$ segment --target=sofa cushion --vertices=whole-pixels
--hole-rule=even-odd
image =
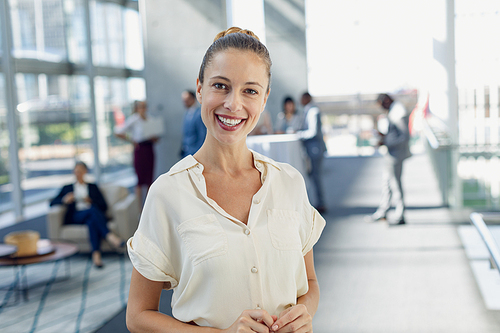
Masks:
[[[111,207],[128,196],[128,191],[125,187],[114,185],[107,185],[103,186],[100,186],[99,188],[103,194],[104,197],[109,208],[110,207]]]

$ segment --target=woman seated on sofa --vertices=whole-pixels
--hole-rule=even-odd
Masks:
[[[100,247],[101,239],[106,239],[113,247],[123,247],[124,243],[118,236],[108,230],[107,225],[107,219],[105,214],[107,209],[107,204],[101,192],[95,183],[87,183],[84,179],[88,169],[85,163],[80,161],[76,163],[74,170],[76,181],[74,184],[65,185],[57,196],[50,202],[50,206],[62,204],[67,205],[67,209],[63,224],[86,224],[88,227],[90,240],[92,248],[92,261],[97,268],[103,268]]]

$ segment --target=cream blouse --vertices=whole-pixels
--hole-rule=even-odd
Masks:
[[[203,167],[193,156],[189,155],[172,167],[169,172],[159,177],[150,188],[137,231],[128,242],[128,252],[135,269],[148,280],[169,282],[174,290],[172,300],[172,313],[177,320],[223,329],[229,327],[244,310],[261,308],[273,315],[278,315],[308,291],[308,285],[304,257],[318,240],[326,222],[309,202],[304,181],[300,173],[288,164],[278,163],[253,151],[254,165],[261,173],[262,186],[253,198],[247,225],[228,214],[213,200],[207,196]]]

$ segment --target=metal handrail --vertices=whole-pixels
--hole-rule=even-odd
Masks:
[[[486,225],[481,214],[474,212],[470,216],[471,221],[478,231],[486,246],[489,252],[492,265],[500,272],[500,252],[497,244]]]

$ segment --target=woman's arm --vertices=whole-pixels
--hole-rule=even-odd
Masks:
[[[51,206],[56,205],[61,205],[66,203],[64,201],[63,203],[63,199],[68,193],[72,192],[68,185],[65,185],[60,191],[58,195],[53,199],[51,201],[49,205]]]
[[[313,317],[317,311],[320,295],[319,286],[315,272],[313,251],[312,248],[304,257],[306,268],[309,289],[307,293],[297,299],[297,304],[304,304],[307,308],[309,314]]]
[[[285,332],[295,332],[299,331],[308,332],[312,332],[312,319],[318,307],[320,293],[319,290],[319,286],[315,272],[313,250],[311,249],[304,257],[305,262],[309,288],[307,293],[299,297],[296,305],[287,309],[280,314],[279,318],[272,327],[273,331],[278,333]]]
[[[245,310],[229,329],[223,330],[207,327],[200,327],[195,325],[184,323],[159,312],[159,305],[160,297],[164,282],[160,282],[152,281],[144,277],[134,268],[132,274],[126,316],[127,328],[132,332],[163,332],[167,333],[171,332],[180,333],[209,333],[254,332],[269,333],[268,327],[272,325],[276,318],[272,318],[268,313],[263,310]]]
[[[132,274],[126,314],[126,318],[127,328],[132,332],[176,332],[180,333],[185,332],[219,332],[219,330],[203,327],[199,327],[181,322],[169,316],[159,312],[159,305],[160,297],[164,282],[160,282],[152,281],[144,277],[134,268]]]

